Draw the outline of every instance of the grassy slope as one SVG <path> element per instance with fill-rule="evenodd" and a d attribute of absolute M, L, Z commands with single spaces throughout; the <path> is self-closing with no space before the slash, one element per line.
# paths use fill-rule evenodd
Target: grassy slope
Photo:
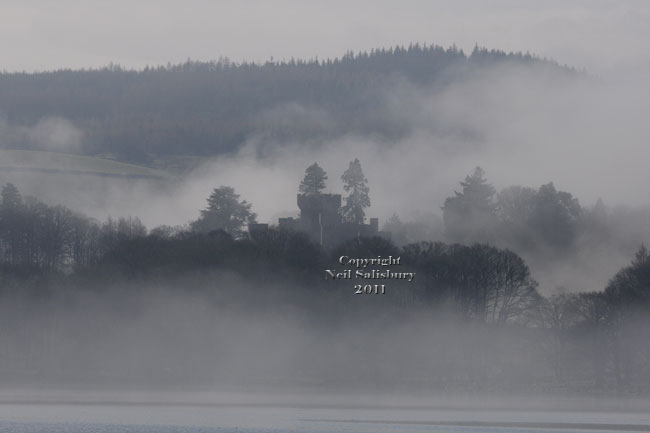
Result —
<path fill-rule="evenodd" d="M 0 170 L 21 170 L 28 171 L 57 172 L 75 174 L 83 174 L 101 176 L 124 177 L 163 178 L 170 177 L 167 172 L 133 164 L 124 163 L 104 158 L 52 152 L 31 150 L 7 149 L 9 150 L 0 150 Z"/>

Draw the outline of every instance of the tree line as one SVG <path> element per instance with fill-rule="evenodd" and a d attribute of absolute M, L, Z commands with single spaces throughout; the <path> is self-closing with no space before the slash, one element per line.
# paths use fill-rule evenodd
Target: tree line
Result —
<path fill-rule="evenodd" d="M 500 191 L 488 182 L 485 171 L 477 166 L 460 184 L 461 188 L 442 202 L 442 217 L 439 221 L 430 217 L 430 230 L 438 239 L 453 243 L 471 244 L 476 242 L 492 244 L 512 249 L 521 253 L 546 257 L 565 258 L 579 253 L 581 249 L 608 246 L 628 251 L 638 248 L 639 244 L 650 240 L 650 213 L 647 208 L 609 207 L 600 199 L 592 207 L 585 207 L 569 192 L 557 189 L 552 182 L 534 188 L 515 185 L 504 188 Z M 384 229 L 391 232 L 395 243 L 402 245 L 420 240 L 426 231 L 412 222 L 402 221 L 398 214 L 394 214 L 384 225 Z"/>
<path fill-rule="evenodd" d="M 38 298 L 42 288 L 108 292 L 123 284 L 135 290 L 151 284 L 169 285 L 175 291 L 197 291 L 227 303 L 264 305 L 268 308 L 288 305 L 304 310 L 325 323 L 337 323 L 354 318 L 394 313 L 410 318 L 422 314 L 452 317 L 460 327 L 470 324 L 495 339 L 506 338 L 513 344 L 533 344 L 541 359 L 535 361 L 535 377 L 548 373 L 561 385 L 587 383 L 590 388 L 641 390 L 650 387 L 650 341 L 645 331 L 650 323 L 650 254 L 642 245 L 631 262 L 612 277 L 607 286 L 589 292 L 542 294 L 531 270 L 516 248 L 535 248 L 539 243 L 565 255 L 585 226 L 585 211 L 571 194 L 556 190 L 551 183 L 537 189 L 510 187 L 499 193 L 485 180 L 485 172 L 477 167 L 461 184 L 462 188 L 442 204 L 446 241 L 418 241 L 399 245 L 385 238 L 358 238 L 326 251 L 303 234 L 273 228 L 252 240 L 244 235 L 246 222 L 255 219 L 251 204 L 241 199 L 232 187 L 215 188 L 199 218 L 184 229 L 159 227 L 149 231 L 135 218 L 122 218 L 101 223 L 59 206 L 48 206 L 32 198 L 22 196 L 13 184 L 3 186 L 0 207 L 0 282 L 3 297 L 25 290 Z M 350 281 L 331 282 L 323 278 L 324 269 L 336 268 L 340 254 L 352 257 L 401 256 L 404 268 L 398 270 L 416 272 L 414 282 L 391 281 L 386 295 L 353 295 Z M 507 361 L 495 348 L 484 348 L 495 360 L 493 366 L 480 359 L 471 368 L 475 379 L 487 380 L 497 374 Z M 322 193 L 327 175 L 316 163 L 308 168 L 298 190 L 304 193 Z M 354 178 L 368 189 L 358 160 L 353 160 L 342 179 Z M 202 278 L 207 271 L 215 278 Z"/>
<path fill-rule="evenodd" d="M 138 218 L 120 218 L 116 220 L 110 218 L 102 224 L 94 220 L 60 205 L 50 206 L 32 197 L 23 198 L 15 185 L 8 183 L 2 187 L 0 209 L 0 263 L 11 266 L 21 266 L 53 271 L 68 271 L 77 266 L 89 265 L 97 262 L 120 242 L 129 238 L 145 236 L 148 232 Z"/>
<path fill-rule="evenodd" d="M 43 144 L 20 132 L 46 118 L 65 118 L 82 132 L 80 152 L 87 155 L 111 155 L 125 161 L 148 163 L 158 158 L 173 155 L 213 156 L 237 151 L 252 134 L 271 145 L 294 141 L 314 144 L 348 134 L 371 135 L 389 140 L 396 140 L 408 134 L 408 125 L 391 114 L 383 101 L 385 92 L 399 76 L 419 85 L 446 85 L 488 65 L 508 63 L 544 67 L 561 76 L 574 74 L 571 70 L 526 54 L 507 53 L 476 48 L 469 56 L 455 47 L 413 44 L 407 47 L 380 48 L 369 52 L 349 53 L 340 58 L 323 60 L 288 60 L 260 63 L 234 63 L 225 58 L 211 62 L 188 61 L 182 64 L 129 70 L 114 65 L 96 70 L 65 70 L 37 73 L 0 73 L 0 108 L 5 148 L 40 149 Z M 328 122 L 319 121 L 324 116 Z"/>

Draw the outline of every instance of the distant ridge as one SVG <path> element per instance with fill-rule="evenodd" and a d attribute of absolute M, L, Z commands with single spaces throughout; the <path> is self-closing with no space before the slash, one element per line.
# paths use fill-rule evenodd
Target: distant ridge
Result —
<path fill-rule="evenodd" d="M 359 53 L 349 52 L 340 58 L 323 60 L 288 60 L 259 63 L 232 63 L 226 58 L 208 62 L 188 61 L 182 64 L 130 70 L 115 65 L 93 70 L 65 70 L 36 73 L 0 73 L 0 111 L 9 130 L 24 131 L 43 119 L 54 117 L 66 119 L 81 132 L 80 153 L 86 155 L 114 155 L 121 161 L 146 164 L 161 157 L 184 155 L 197 157 L 216 156 L 236 152 L 252 138 L 271 149 L 285 143 L 296 142 L 311 146 L 347 135 L 370 136 L 386 142 L 395 142 L 409 135 L 410 124 L 392 111 L 388 93 L 400 83 L 440 90 L 454 83 L 464 83 L 466 78 L 485 72 L 497 64 L 520 68 L 525 73 L 572 79 L 578 75 L 575 70 L 527 53 L 510 53 L 476 47 L 469 56 L 455 47 L 413 44 L 407 47 L 381 48 Z M 9 133 L 2 136 L 2 145 L 7 148 L 44 149 L 40 143 L 25 143 L 25 137 L 19 133 Z"/>

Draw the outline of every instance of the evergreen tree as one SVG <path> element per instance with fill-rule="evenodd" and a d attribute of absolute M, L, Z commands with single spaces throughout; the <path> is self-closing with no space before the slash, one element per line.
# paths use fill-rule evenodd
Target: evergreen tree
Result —
<path fill-rule="evenodd" d="M 369 188 L 367 185 L 367 180 L 363 173 L 359 160 L 355 157 L 355 161 L 351 161 L 348 168 L 341 177 L 344 183 L 344 190 L 350 194 L 345 199 L 345 203 L 341 210 L 341 213 L 344 221 L 359 224 L 363 224 L 365 220 L 365 213 L 364 208 L 371 206 L 369 195 Z"/>
<path fill-rule="evenodd" d="M 320 194 L 325 187 L 325 182 L 328 178 L 326 173 L 316 162 L 305 170 L 305 176 L 301 183 L 299 187 L 299 192 L 303 194 Z"/>
<path fill-rule="evenodd" d="M 641 245 L 630 265 L 623 268 L 611 279 L 605 291 L 612 303 L 633 308 L 639 308 L 644 305 L 647 307 L 650 303 L 650 254 L 645 246 Z"/>
<path fill-rule="evenodd" d="M 463 192 L 455 192 L 455 196 L 446 198 L 443 208 L 443 216 L 446 234 L 450 241 L 463 243 L 468 242 L 489 241 L 497 224 L 496 209 L 493 198 L 496 192 L 495 188 L 484 179 L 485 171 L 480 167 L 476 167 L 471 175 L 466 176 L 465 181 L 460 183 L 463 188 Z"/>
<path fill-rule="evenodd" d="M 24 254 L 25 248 L 25 241 L 28 222 L 24 211 L 22 198 L 16 186 L 12 183 L 8 183 L 2 187 L 2 202 L 0 206 L 0 251 L 4 257 L 3 260 L 8 263 L 15 264 L 19 262 Z"/>
<path fill-rule="evenodd" d="M 577 199 L 569 193 L 561 191 L 557 191 L 552 182 L 540 187 L 535 197 L 533 212 L 529 220 L 531 232 L 536 232 L 541 240 L 542 239 L 548 244 L 556 248 L 565 249 L 571 246 L 576 237 L 577 222 L 581 215 L 582 209 Z"/>
<path fill-rule="evenodd" d="M 240 201 L 239 194 L 235 193 L 234 188 L 227 186 L 222 186 L 214 189 L 207 201 L 208 205 L 206 209 L 201 210 L 201 215 L 199 219 L 191 224 L 193 230 L 201 232 L 208 232 L 216 230 L 223 230 L 234 237 L 239 237 L 243 236 L 246 225 L 250 223 L 254 223 L 256 219 L 256 214 L 251 211 L 251 204 L 244 200 Z"/>
<path fill-rule="evenodd" d="M 6 210 L 19 208 L 22 204 L 22 199 L 20 194 L 16 186 L 12 183 L 8 183 L 3 186 L 1 194 L 2 196 L 2 208 Z"/>

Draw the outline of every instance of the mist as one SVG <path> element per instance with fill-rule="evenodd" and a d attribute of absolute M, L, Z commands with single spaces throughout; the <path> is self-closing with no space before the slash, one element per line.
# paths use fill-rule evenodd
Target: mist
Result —
<path fill-rule="evenodd" d="M 297 215 L 296 196 L 298 184 L 307 166 L 317 161 L 328 174 L 327 191 L 343 193 L 340 177 L 348 162 L 356 156 L 361 160 L 370 188 L 371 203 L 367 215 L 380 218 L 382 225 L 395 213 L 403 220 L 426 223 L 433 240 L 444 240 L 440 214 L 445 198 L 453 195 L 463 177 L 477 165 L 483 168 L 497 192 L 513 184 L 536 188 L 549 182 L 579 199 L 582 206 L 589 209 L 601 198 L 610 210 L 629 220 L 641 219 L 648 205 L 645 187 L 650 181 L 645 165 L 650 127 L 645 120 L 650 93 L 646 80 L 623 73 L 605 78 L 585 73 L 560 73 L 548 64 L 507 61 L 484 65 L 472 65 L 450 81 L 439 80 L 429 85 L 418 84 L 396 74 L 378 96 L 382 109 L 373 115 L 403 132 L 398 139 L 348 132 L 334 139 L 324 139 L 319 131 L 339 130 L 333 111 L 292 101 L 259 112 L 253 119 L 254 131 L 235 154 L 205 159 L 195 168 L 165 179 L 111 179 L 87 177 L 83 182 L 68 174 L 12 173 L 12 179 L 27 195 L 33 195 L 51 204 L 62 204 L 101 220 L 111 216 L 138 216 L 150 229 L 160 225 L 181 226 L 197 218 L 211 190 L 220 185 L 232 185 L 243 198 L 251 202 L 260 222 L 277 224 L 277 218 Z M 554 263 L 519 250 L 532 265 L 547 294 L 561 287 L 572 291 L 601 289 L 616 270 L 626 263 L 640 243 L 650 241 L 646 224 L 640 221 L 629 226 L 609 248 L 585 249 L 572 260 Z M 63 117 L 47 117 L 28 127 L 3 123 L 1 138 L 16 140 L 16 134 L 39 149 L 70 152 L 79 149 L 83 132 Z M 302 131 L 315 137 L 309 141 L 278 141 L 268 132 L 279 128 Z"/>
<path fill-rule="evenodd" d="M 586 74 L 563 76 L 549 70 L 546 65 L 520 65 L 507 63 L 469 71 L 462 79 L 445 86 L 435 85 L 423 87 L 397 76 L 381 97 L 386 109 L 383 115 L 387 121 L 408 131 L 404 139 L 393 141 L 367 135 L 347 134 L 337 139 L 311 142 L 276 142 L 263 131 L 281 119 L 296 128 L 328 129 L 334 121 L 327 111 L 290 103 L 259 113 L 259 133 L 248 138 L 242 149 L 233 155 L 209 160 L 178 180 L 154 187 L 150 182 L 101 183 L 103 193 L 96 195 L 91 207 L 78 201 L 70 205 L 99 218 L 111 215 L 138 215 L 148 227 L 184 224 L 196 218 L 212 188 L 230 184 L 245 199 L 251 202 L 260 222 L 277 224 L 277 217 L 297 215 L 296 197 L 297 187 L 306 167 L 316 161 L 328 172 L 327 191 L 343 193 L 340 177 L 348 162 L 355 157 L 360 158 L 369 183 L 372 205 L 367 213 L 385 223 L 391 215 L 398 214 L 403 221 L 415 221 L 426 215 L 434 233 L 442 234 L 440 210 L 446 198 L 459 188 L 459 182 L 476 166 L 481 166 L 497 191 L 512 185 L 535 187 L 552 181 L 558 189 L 571 192 L 585 208 L 591 208 L 599 198 L 614 212 L 632 217 L 633 209 L 639 209 L 639 219 L 648 205 L 645 187 L 650 181 L 645 165 L 650 127 L 645 120 L 650 93 L 647 83 L 641 81 L 602 79 Z M 598 290 L 626 262 L 641 242 L 650 242 L 646 224 L 639 220 L 628 227 L 609 248 L 585 249 L 569 262 L 550 263 L 519 250 L 530 261 L 547 294 L 561 286 L 573 290 Z M 66 202 L 67 195 L 49 191 L 47 195 L 54 201 Z"/>
<path fill-rule="evenodd" d="M 650 131 L 644 116 L 647 111 L 649 90 L 646 83 L 607 82 L 588 76 L 559 78 L 531 68 L 514 65 L 499 66 L 482 71 L 444 89 L 422 88 L 399 79 L 383 96 L 392 121 L 408 128 L 408 139 L 393 143 L 379 142 L 368 136 L 346 136 L 338 140 L 311 145 L 303 143 L 276 143 L 273 147 L 262 138 L 252 137 L 238 155 L 213 162 L 196 172 L 187 187 L 191 191 L 194 182 L 230 183 L 254 203 L 262 221 L 272 222 L 271 217 L 283 208 L 295 209 L 295 197 L 287 192 L 296 189 L 306 166 L 316 160 L 331 175 L 327 186 L 332 192 L 343 192 L 339 176 L 352 156 L 359 157 L 366 171 L 374 200 L 370 212 L 384 219 L 394 212 L 409 214 L 418 210 L 436 210 L 458 185 L 459 181 L 477 165 L 485 169 L 490 180 L 498 190 L 511 185 L 537 186 L 552 181 L 558 188 L 571 192 L 586 206 L 593 205 L 600 197 L 609 205 L 646 206 L 647 202 L 643 189 L 650 179 L 644 167 L 645 143 Z M 264 185 L 280 203 L 265 201 L 266 191 L 261 192 L 257 185 Z M 303 113 L 316 114 L 303 107 Z M 322 123 L 327 124 L 327 117 L 322 115 Z"/>
<path fill-rule="evenodd" d="M 199 30 L 192 24 L 210 17 L 193 18 L 169 4 L 133 6 L 124 20 L 125 33 L 115 40 L 80 7 L 64 19 L 99 37 L 90 57 L 80 55 L 78 41 L 56 58 L 25 62 L 14 51 L 9 58 L 12 70 L 79 66 L 96 69 L 27 74 L 0 73 L 0 316 L 0 381 L 10 392 L 0 396 L 0 424 L 4 405 L 143 406 L 129 423 L 147 425 L 150 407 L 173 407 L 180 418 L 157 413 L 164 426 L 192 424 L 201 407 L 224 416 L 200 425 L 232 429 L 255 407 L 255 427 L 269 429 L 264 420 L 298 431 L 370 430 L 367 421 L 416 426 L 450 426 L 506 428 L 639 430 L 650 425 L 644 412 L 650 383 L 648 276 L 650 233 L 649 169 L 650 147 L 648 60 L 636 37 L 646 34 L 647 6 L 601 2 L 592 9 L 577 1 L 558 19 L 555 6 L 518 5 L 503 19 L 510 2 L 496 2 L 494 16 L 476 2 L 465 16 L 449 3 L 445 11 L 415 2 L 423 19 L 405 11 L 382 36 L 393 45 L 411 17 L 420 37 L 426 16 L 436 15 L 450 48 L 414 45 L 347 54 L 339 59 L 305 60 L 316 50 L 322 58 L 376 45 L 377 25 L 359 26 L 346 16 L 336 28 L 330 10 L 287 2 L 301 14 L 314 10 L 324 17 L 309 40 L 273 49 L 268 26 L 256 18 L 257 32 L 210 24 L 220 30 Z M 317 212 L 320 236 L 280 226 L 279 218 L 301 219 L 297 196 L 307 168 L 316 162 L 328 175 L 323 193 L 349 195 L 341 176 L 358 157 L 372 201 L 360 223 L 346 220 L 356 235 L 331 244 L 323 240 L 324 214 Z M 341 258 L 402 257 L 399 271 L 413 273 L 412 281 L 378 280 L 385 293 L 355 292 L 357 280 L 330 277 L 347 270 Z M 218 221 L 204 229 L 193 223 L 210 213 L 208 198 L 221 186 L 232 187 L 264 226 L 230 228 Z M 469 219 L 464 236 L 454 236 L 450 199 L 461 197 L 471 176 L 489 191 L 487 215 Z M 619 49 L 620 35 L 598 49 L 575 38 L 565 45 L 561 35 L 594 34 L 611 11 L 616 12 L 606 35 L 624 28 L 635 40 Z M 475 23 L 495 48 L 535 51 L 533 55 L 490 51 L 449 29 L 460 22 Z M 197 35 L 230 35 L 239 31 L 246 36 L 206 53 L 205 37 L 194 50 L 178 50 Z M 145 56 L 141 49 L 162 34 L 165 23 L 176 32 L 193 29 L 170 44 L 159 43 Z M 569 232 L 540 203 L 548 196 L 565 206 Z M 277 41 L 307 33 L 311 20 L 296 20 Z M 164 19 L 138 33 L 133 23 L 147 12 Z M 331 33 L 356 36 L 343 49 L 337 35 L 325 46 L 315 43 Z M 381 3 L 369 13 L 381 18 L 395 13 L 396 7 Z M 220 60 L 153 66 L 193 56 Z M 365 221 L 379 217 L 379 230 L 364 238 Z M 245 12 L 234 7 L 214 20 L 221 24 Z M 592 427 L 592 413 L 573 419 L 574 411 L 604 410 Z M 508 219 L 508 197 L 524 217 Z M 265 23 L 281 10 L 265 6 Z M 364 2 L 351 6 L 350 16 L 360 16 Z M 91 422 L 110 422 L 91 410 Z M 123 4 L 106 12 L 109 23 Z M 71 39 L 62 31 L 52 44 Z"/>
<path fill-rule="evenodd" d="M 64 152 L 75 153 L 80 151 L 83 134 L 83 132 L 67 119 L 59 117 L 53 116 L 42 118 L 32 125 L 19 125 L 8 122 L 6 117 L 0 116 L 0 147 L 16 147 L 31 150 L 35 149 L 56 152 Z"/>

